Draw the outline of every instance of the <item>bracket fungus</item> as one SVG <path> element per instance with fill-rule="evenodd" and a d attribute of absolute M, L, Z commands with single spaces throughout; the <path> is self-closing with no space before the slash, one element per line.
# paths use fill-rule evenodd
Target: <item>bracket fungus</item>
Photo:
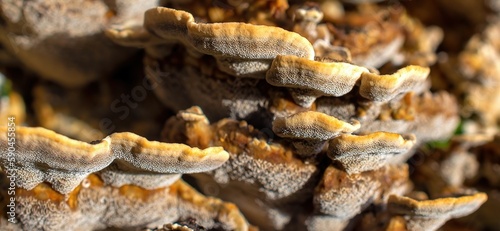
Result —
<path fill-rule="evenodd" d="M 261 62 L 253 57 L 236 54 L 241 49 L 234 49 L 231 54 L 220 51 L 208 52 L 195 47 L 189 31 L 203 26 L 208 28 L 212 26 L 227 25 L 228 32 L 235 22 L 203 23 L 206 15 L 201 16 L 196 23 L 193 15 L 186 12 L 167 8 L 158 8 L 150 10 L 151 16 L 145 19 L 158 26 L 149 26 L 145 23 L 144 28 L 138 32 L 138 41 L 129 41 L 134 39 L 133 31 L 125 33 L 112 29 L 108 31 L 111 38 L 119 43 L 128 41 L 130 46 L 136 46 L 145 47 L 146 51 L 145 66 L 148 79 L 161 86 L 154 89 L 156 94 L 168 108 L 178 111 L 194 105 L 201 106 L 210 120 L 219 120 L 223 118 L 241 119 L 262 127 L 271 124 L 273 116 L 289 116 L 295 112 L 273 111 L 273 103 L 277 100 L 274 96 L 289 92 L 296 104 L 305 107 L 312 107 L 316 99 L 321 96 L 328 99 L 342 97 L 343 103 L 353 103 L 362 104 L 364 100 L 373 103 L 370 99 L 357 99 L 360 80 L 363 73 L 378 72 L 364 67 L 342 62 L 320 61 L 318 60 L 329 60 L 328 57 L 319 57 L 314 61 L 315 50 L 309 55 L 290 54 L 286 51 L 279 51 L 267 57 L 269 65 L 253 78 L 228 72 L 223 65 L 213 65 L 228 57 L 232 59 L 238 56 L 244 60 Z M 403 85 L 395 88 L 387 89 L 384 93 L 387 101 L 399 93 L 415 92 L 419 94 L 423 91 L 427 91 L 427 86 L 406 86 L 406 80 Z M 167 25 L 173 24 L 180 28 L 177 32 L 165 30 L 160 26 L 163 19 Z M 162 40 L 168 47 L 164 56 L 156 54 L 164 48 L 153 49 L 149 48 L 161 46 L 157 39 Z M 150 33 L 148 36 L 157 38 L 153 41 L 140 39 L 143 33 Z M 255 50 L 266 49 L 270 46 L 256 44 Z M 173 102 L 171 98 L 180 94 L 187 96 Z M 197 8 L 197 5 L 189 6 L 179 3 L 182 9 Z M 238 23 L 243 27 L 256 28 L 262 26 Z M 239 65 L 240 61 L 228 60 L 228 65 Z M 180 39 L 174 38 L 174 33 L 182 33 Z M 380 91 L 378 86 L 365 91 Z M 234 17 L 241 17 L 242 12 L 236 12 Z M 244 17 L 236 21 L 252 21 Z M 328 105 L 329 109 L 334 109 L 336 105 Z M 385 83 L 381 80 L 380 85 L 384 88 Z M 415 65 L 415 69 L 426 69 Z M 282 39 L 287 44 L 289 39 Z M 271 28 L 279 28 L 275 26 L 267 26 Z M 345 78 L 339 78 L 335 73 Z M 187 24 L 197 25 L 191 27 Z M 350 74 L 347 70 L 353 70 Z M 408 67 L 401 70 L 411 69 Z M 331 48 L 332 44 L 326 46 Z"/>
<path fill-rule="evenodd" d="M 297 150 L 297 154 L 308 156 L 315 155 L 321 151 L 326 141 L 334 138 L 342 134 L 355 132 L 360 127 L 360 123 L 355 120 L 349 123 L 339 120 L 332 116 L 320 112 L 310 111 L 302 112 L 286 117 L 276 118 L 273 122 L 273 131 L 279 136 L 285 138 L 290 138 L 295 139 L 294 144 Z"/>
<path fill-rule="evenodd" d="M 429 92 L 424 92 L 423 94 L 407 93 L 401 99 L 388 102 L 379 106 L 372 104 L 366 111 L 365 120 L 361 120 L 363 125 L 358 132 L 365 134 L 377 131 L 381 131 L 404 134 L 414 134 L 420 143 L 435 140 L 443 140 L 449 138 L 456 129 L 460 121 L 458 114 L 458 107 L 456 104 L 456 99 L 448 93 L 444 92 L 438 92 L 433 94 Z M 447 108 L 440 105 L 449 105 Z"/>
<path fill-rule="evenodd" d="M 395 73 L 391 75 L 382 75 L 366 72 L 362 74 L 360 88 L 360 94 L 366 98 L 378 102 L 388 101 L 396 96 L 396 95 L 407 92 L 417 87 L 424 82 L 429 74 L 430 69 L 426 67 L 414 66 L 408 66 L 399 70 Z"/>
<path fill-rule="evenodd" d="M 289 87 L 292 95 L 296 103 L 304 107 L 310 107 L 315 100 L 320 96 L 341 96 L 349 93 L 360 79 L 360 85 L 359 92 L 363 97 L 376 102 L 385 102 L 393 99 L 396 95 L 408 92 L 418 88 L 423 84 L 429 74 L 430 69 L 426 67 L 414 66 L 408 66 L 398 70 L 397 72 L 391 75 L 381 75 L 371 72 L 366 68 L 342 62 L 320 62 L 292 56 L 277 56 L 274 60 L 266 76 L 267 82 L 274 86 Z"/>
<path fill-rule="evenodd" d="M 214 56 L 220 69 L 235 76 L 250 76 L 257 77 L 266 72 L 275 56 L 281 54 L 286 54 L 313 59 L 314 53 L 312 45 L 303 37 L 296 33 L 276 27 L 231 22 L 219 23 L 197 23 L 192 15 L 188 12 L 161 7 L 146 11 L 144 21 L 144 27 L 152 34 L 162 39 L 167 43 L 180 42 L 197 52 Z M 107 36 L 120 43 L 133 45 L 137 43 L 133 38 L 140 39 L 144 38 L 131 33 L 122 33 L 118 30 L 110 29 Z"/>
<path fill-rule="evenodd" d="M 16 116 L 16 143 L 9 142 L 8 127 L 0 126 L 0 188 L 6 189 L 15 184 L 15 199 L 7 190 L 0 191 L 0 229 L 23 230 L 158 230 L 289 230 L 328 231 L 343 230 L 454 230 L 458 227 L 470 230 L 497 230 L 500 226 L 495 212 L 498 207 L 499 164 L 498 129 L 499 44 L 498 8 L 493 0 L 474 1 L 423 0 L 418 3 L 369 0 L 330 1 L 274 0 L 184 0 L 146 1 L 140 4 L 135 0 L 65 2 L 61 0 L 37 1 L 16 0 L 0 2 L 0 71 L 12 82 L 14 91 L 6 98 L 4 81 L 0 80 L 0 118 Z M 25 109 L 15 102 L 16 96 L 17 92 L 26 103 Z M 14 160 L 5 154 L 9 147 L 17 150 Z M 9 202 L 14 198 L 15 212 L 9 213 Z M 10 223 L 13 214 L 19 223 Z M 17 169 L 15 180 L 12 176 L 13 168 Z"/>
<path fill-rule="evenodd" d="M 288 87 L 296 103 L 304 107 L 310 107 L 315 100 L 320 96 L 341 96 L 346 94 L 352 90 L 362 73 L 369 72 L 366 68 L 353 65 L 348 63 L 338 62 L 320 62 L 294 56 L 289 56 L 279 55 L 273 61 L 269 71 L 267 71 L 266 78 L 267 82 L 272 85 L 282 87 Z"/>
<path fill-rule="evenodd" d="M 110 227 L 129 229 L 136 229 L 142 227 L 153 227 L 159 224 L 192 217 L 199 219 L 205 226 L 227 230 L 248 230 L 248 224 L 234 205 L 225 203 L 217 199 L 207 198 L 194 191 L 190 186 L 179 180 L 180 174 L 211 170 L 220 166 L 230 157 L 221 147 L 212 147 L 202 150 L 182 144 L 173 144 L 150 141 L 131 133 L 115 133 L 101 140 L 90 143 L 73 140 L 42 128 L 16 127 L 16 149 L 17 153 L 14 163 L 8 159 L 6 155 L 2 154 L 1 161 L 7 169 L 16 168 L 16 184 L 19 188 L 16 192 L 16 199 L 19 206 L 16 211 L 22 228 L 32 230 L 38 229 L 51 230 L 69 229 L 76 224 L 85 223 L 85 230 L 92 230 Z M 7 151 L 7 128 L 1 127 L 1 147 Z M 31 207 L 41 209 L 32 211 Z"/>
<path fill-rule="evenodd" d="M 395 214 L 404 215 L 407 230 L 425 231 L 430 230 L 436 230 L 448 220 L 453 218 L 465 216 L 477 210 L 487 199 L 487 195 L 484 193 L 475 193 L 475 194 L 456 197 L 449 197 L 430 200 L 415 200 L 408 197 L 391 195 L 388 200 L 388 209 L 391 213 Z"/>
<path fill-rule="evenodd" d="M 16 191 L 17 210 L 18 228 L 13 230 L 61 230 L 74 229 L 76 225 L 83 224 L 78 230 L 90 230 L 114 228 L 128 230 L 136 230 L 147 227 L 153 228 L 165 223 L 174 222 L 178 220 L 195 219 L 204 227 L 222 230 L 249 230 L 249 225 L 234 204 L 224 202 L 218 199 L 203 196 L 181 180 L 177 181 L 168 187 L 160 188 L 153 190 L 147 190 L 134 185 L 126 185 L 118 188 L 107 185 L 97 176 L 93 174 L 87 177 L 84 182 L 67 195 L 60 194 L 44 183 L 38 185 L 31 190 L 20 189 Z"/>
<path fill-rule="evenodd" d="M 377 169 L 387 164 L 389 164 L 396 159 L 395 156 L 402 155 L 410 151 L 416 142 L 416 138 L 412 135 L 404 137 L 398 134 L 382 132 L 376 132 L 366 135 L 362 135 L 360 136 L 347 134 L 341 135 L 331 140 L 330 142 L 328 155 L 333 160 L 340 163 L 347 173 L 352 174 Z"/>
<path fill-rule="evenodd" d="M 168 120 L 165 127 L 164 139 L 168 141 L 177 137 L 185 137 L 183 141 L 187 144 L 201 148 L 214 145 L 221 146 L 229 152 L 230 158 L 223 166 L 213 171 L 193 175 L 207 194 L 213 194 L 215 187 L 217 193 L 222 199 L 236 203 L 250 221 L 269 229 L 282 229 L 290 220 L 293 212 L 286 208 L 303 201 L 308 192 L 313 190 L 311 186 L 317 174 L 317 168 L 314 164 L 305 162 L 295 157 L 290 149 L 273 142 L 268 142 L 258 137 L 265 137 L 266 133 L 259 131 L 246 123 L 225 119 L 212 124 L 206 123 L 207 119 L 201 117 L 202 113 L 199 108 L 192 108 L 179 112 L 177 116 Z M 271 219 L 274 215 L 281 218 L 275 220 Z M 194 116 L 197 120 L 191 120 Z"/>
<path fill-rule="evenodd" d="M 112 184 L 119 186 L 126 184 L 135 179 L 134 184 L 147 188 L 164 187 L 171 183 L 171 174 L 178 174 L 205 171 L 219 167 L 229 158 L 228 154 L 221 147 L 213 147 L 202 150 L 181 144 L 170 144 L 151 141 L 131 133 L 115 133 L 99 141 L 88 143 L 70 139 L 43 128 L 18 127 L 16 131 L 16 149 L 19 153 L 14 164 L 18 169 L 17 185 L 28 190 L 43 182 L 51 183 L 53 188 L 58 192 L 66 194 L 75 189 L 89 174 L 100 171 L 107 176 L 115 176 L 115 178 L 104 177 L 110 179 Z M 167 182 L 149 185 L 148 175 L 168 176 L 162 180 Z M 0 138 L 2 140 L 1 147 L 7 150 L 7 128 L 2 126 Z M 113 163 L 122 172 L 106 173 L 106 168 Z M 2 155 L 2 162 L 7 163 L 7 155 Z"/>

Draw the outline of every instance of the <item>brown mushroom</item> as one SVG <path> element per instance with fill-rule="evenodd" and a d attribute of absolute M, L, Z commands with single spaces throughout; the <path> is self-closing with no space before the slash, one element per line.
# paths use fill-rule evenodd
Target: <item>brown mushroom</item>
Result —
<path fill-rule="evenodd" d="M 399 94 L 408 92 L 422 84 L 423 84 L 429 74 L 430 69 L 426 67 L 414 66 L 407 66 L 390 75 L 382 75 L 366 72 L 361 75 L 360 94 L 364 97 L 373 101 L 380 102 L 385 102 L 390 100 Z"/>
<path fill-rule="evenodd" d="M 281 229 L 292 219 L 293 211 L 290 207 L 299 208 L 298 203 L 303 201 L 308 193 L 313 190 L 313 184 L 317 174 L 317 167 L 312 163 L 305 162 L 294 156 L 293 150 L 273 141 L 271 131 L 259 131 L 246 123 L 233 120 L 225 119 L 209 125 L 200 116 L 201 111 L 197 108 L 190 108 L 169 119 L 165 126 L 165 130 L 164 137 L 166 141 L 182 141 L 192 146 L 203 148 L 214 145 L 223 147 L 230 155 L 228 162 L 216 170 L 210 172 L 191 175 L 196 178 L 200 188 L 209 195 L 217 195 L 224 200 L 235 202 L 250 221 L 266 229 Z M 194 116 L 195 120 L 188 119 Z"/>
<path fill-rule="evenodd" d="M 188 219 L 195 219 L 202 227 L 221 230 L 232 230 L 247 231 L 250 226 L 234 204 L 224 202 L 218 199 L 204 196 L 181 180 L 177 181 L 168 187 L 158 188 L 150 191 L 134 185 L 128 185 L 117 187 L 106 185 L 96 174 L 91 174 L 84 179 L 80 185 L 68 194 L 61 194 L 54 190 L 47 183 L 42 183 L 30 190 L 16 189 L 16 218 L 20 229 L 27 230 L 63 230 L 74 229 L 76 224 L 86 224 L 78 230 L 89 230 L 115 228 L 128 230 L 132 229 L 151 228 L 167 223 Z"/>
<path fill-rule="evenodd" d="M 317 97 L 324 96 L 341 96 L 346 94 L 352 90 L 358 80 L 364 72 L 370 72 L 366 68 L 353 65 L 348 63 L 338 62 L 320 62 L 294 56 L 278 55 L 273 61 L 270 69 L 266 75 L 266 79 L 269 84 L 276 86 L 291 88 L 290 91 L 296 103 L 304 107 L 310 107 Z"/>
<path fill-rule="evenodd" d="M 394 133 L 380 132 L 376 132 L 366 135 L 361 135 L 361 136 L 346 134 L 341 135 L 331 140 L 329 146 L 328 156 L 343 167 L 348 174 L 358 173 L 366 171 L 375 170 L 394 161 L 395 156 L 409 152 L 416 143 L 415 135 L 403 136 Z"/>
<path fill-rule="evenodd" d="M 145 12 L 144 28 L 154 35 L 164 39 L 166 44 L 177 42 L 181 43 L 197 52 L 214 56 L 220 69 L 235 76 L 251 76 L 260 78 L 269 67 L 274 57 L 280 54 L 286 54 L 313 59 L 315 54 L 312 45 L 304 38 L 298 34 L 276 27 L 231 22 L 219 23 L 197 23 L 192 15 L 187 12 L 168 8 L 159 7 Z M 138 31 L 135 35 L 133 30 L 127 30 L 127 33 L 120 33 L 112 28 L 107 34 L 116 41 L 135 46 L 143 41 L 147 43 L 154 40 L 151 45 L 157 45 L 157 39 L 142 39 L 150 37 L 143 34 L 143 31 Z"/>
<path fill-rule="evenodd" d="M 171 174 L 177 174 L 204 171 L 216 168 L 223 164 L 230 156 L 220 147 L 209 148 L 202 150 L 182 144 L 170 144 L 147 140 L 132 133 L 115 133 L 102 140 L 91 143 L 87 143 L 71 139 L 42 128 L 31 128 L 18 126 L 16 130 L 16 142 L 15 146 L 17 153 L 15 161 L 9 163 L 17 168 L 17 186 L 30 190 L 42 182 L 49 182 L 56 191 L 66 194 L 75 189 L 85 177 L 92 173 L 102 170 L 107 177 L 103 179 L 113 179 L 109 183 L 120 186 L 135 180 L 134 184 L 149 188 L 163 187 L 173 182 Z M 0 138 L 1 142 L 0 147 L 7 151 L 7 128 L 2 126 Z M 113 170 L 114 173 L 106 173 L 106 168 L 112 163 L 122 171 Z M 155 177 L 161 179 L 152 184 L 147 180 Z M 7 155 L 1 155 L 2 160 L 6 161 Z M 163 174 L 168 176 L 161 180 Z"/>
<path fill-rule="evenodd" d="M 285 138 L 291 138 L 295 140 L 294 145 L 297 149 L 297 154 L 308 156 L 315 155 L 321 151 L 326 141 L 345 133 L 351 133 L 357 130 L 361 126 L 359 122 L 355 120 L 349 123 L 339 120 L 332 116 L 320 112 L 310 111 L 302 112 L 286 117 L 276 118 L 273 122 L 273 131 L 279 136 Z"/>
<path fill-rule="evenodd" d="M 484 193 L 474 193 L 474 194 L 455 197 L 449 197 L 430 200 L 426 200 L 418 201 L 404 196 L 390 195 L 388 202 L 388 210 L 394 214 L 403 215 L 406 222 L 406 228 L 409 230 L 423 230 L 436 230 L 446 222 L 447 220 L 468 215 L 478 209 L 487 199 L 487 195 Z"/>

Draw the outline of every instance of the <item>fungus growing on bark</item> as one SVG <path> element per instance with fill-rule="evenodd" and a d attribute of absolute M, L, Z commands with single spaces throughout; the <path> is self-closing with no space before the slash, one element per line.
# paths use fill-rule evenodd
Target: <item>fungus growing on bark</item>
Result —
<path fill-rule="evenodd" d="M 398 134 L 382 132 L 377 132 L 366 135 L 362 135 L 360 136 L 347 134 L 338 136 L 330 141 L 328 156 L 341 165 L 348 174 L 358 173 L 377 169 L 394 161 L 394 159 L 400 159 L 393 157 L 409 152 L 416 143 L 416 138 L 412 135 L 404 137 Z"/>
<path fill-rule="evenodd" d="M 454 24 L 450 14 L 463 13 L 463 3 L 478 8 L 490 7 L 488 13 L 497 14 L 492 0 L 488 6 L 459 0 L 451 11 L 433 1 L 422 0 L 408 15 L 403 6 L 412 2 L 379 2 L 375 0 L 323 1 L 314 3 L 280 0 L 172 0 L 160 1 L 163 7 L 147 10 L 143 21 L 123 11 L 134 12 L 145 5 L 122 5 L 132 0 L 82 2 L 86 12 L 53 0 L 43 3 L 18 0 L 0 4 L 0 34 L 0 71 L 7 73 L 28 104 L 26 126 L 43 126 L 72 139 L 18 126 L 18 148 L 21 158 L 12 162 L 20 171 L 21 187 L 16 190 L 17 214 L 23 229 L 69 229 L 84 223 L 91 229 L 162 229 L 253 230 L 233 205 L 198 195 L 178 178 L 183 174 L 205 170 L 182 177 L 207 195 L 234 202 L 251 222 L 265 230 L 402 230 L 428 226 L 433 230 L 445 220 L 467 214 L 451 212 L 455 209 L 478 207 L 486 198 L 478 198 L 469 207 L 458 195 L 470 195 L 473 187 L 486 192 L 490 199 L 474 216 L 455 220 L 443 226 L 444 231 L 467 221 L 479 230 L 500 227 L 493 211 L 498 207 L 498 139 L 482 145 L 480 139 L 465 140 L 465 136 L 447 141 L 455 132 L 470 133 L 470 120 L 482 122 L 475 128 L 490 138 L 498 128 L 496 104 L 498 32 L 495 20 L 472 11 Z M 100 39 L 105 26 L 108 38 L 121 45 L 136 47 L 144 50 L 109 78 L 78 88 L 68 89 L 35 77 L 46 73 L 27 62 L 25 49 L 17 55 L 21 62 L 6 56 L 4 50 L 14 50 L 2 38 L 15 38 L 8 43 L 34 45 L 30 38 L 51 37 L 34 46 L 32 52 L 69 50 L 90 49 L 66 54 L 61 66 L 47 65 L 42 68 L 66 73 L 68 78 L 58 81 L 67 87 L 85 85 L 78 74 L 83 65 L 88 74 L 115 69 L 114 63 L 129 57 L 126 53 L 108 53 L 109 40 L 96 45 L 81 46 L 79 42 L 88 42 L 88 34 L 98 33 Z M 89 26 L 74 27 L 71 31 L 81 33 L 82 37 L 72 35 L 67 39 L 59 33 L 76 20 L 60 20 L 57 13 L 69 11 L 77 18 L 90 15 L 95 18 Z M 411 213 L 423 208 L 421 204 L 445 200 L 458 202 L 428 219 Z M 471 36 L 483 28 L 470 24 L 469 19 L 480 19 L 489 24 L 481 35 Z M 6 211 L 9 198 L 0 190 L 0 210 Z M 51 63 L 52 54 L 45 52 L 36 67 Z M 450 149 L 435 147 L 435 140 L 442 140 Z M 54 24 L 44 28 L 55 33 L 36 34 L 49 22 Z M 0 227 L 9 227 L 4 216 L 0 216 Z M 193 159 L 167 147 L 196 155 Z M 36 72 L 23 75 L 25 69 L 20 62 Z M 166 123 L 161 134 L 159 124 L 175 113 Z M 465 118 L 458 130 L 459 110 Z M 2 176 L 1 188 L 12 182 Z M 142 139 L 170 141 L 167 145 Z M 424 27 L 420 20 L 426 24 L 435 23 L 440 27 Z M 101 139 L 115 130 L 136 133 L 116 133 Z M 0 174 L 13 173 L 6 165 Z M 406 197 L 417 202 L 398 203 Z M 111 11 L 101 15 L 103 4 Z M 1 163 L 9 163 L 2 151 Z M 441 74 L 451 75 L 447 83 Z M 95 153 L 94 159 L 81 153 Z M 435 53 L 444 33 L 444 42 Z M 49 152 L 46 146 L 61 150 Z M 41 54 L 28 57 L 32 62 Z M 90 21 L 81 20 L 81 25 L 88 25 Z M 83 60 L 75 66 L 66 65 Z M 451 64 L 445 71 L 443 63 Z"/>
<path fill-rule="evenodd" d="M 224 202 L 218 199 L 204 196 L 181 180 L 179 180 L 167 187 L 158 188 L 153 190 L 149 190 L 133 185 L 126 185 L 119 187 L 108 186 L 95 173 L 85 177 L 80 185 L 68 194 L 64 195 L 53 190 L 51 186 L 45 183 L 41 183 L 31 190 L 21 189 L 16 190 L 16 218 L 19 222 L 14 229 L 31 230 L 61 230 L 74 229 L 75 225 L 83 224 L 78 230 L 91 230 L 113 228 L 132 230 L 157 227 L 162 224 L 189 219 L 196 219 L 200 225 L 211 229 L 247 231 L 250 226 L 234 204 Z"/>
<path fill-rule="evenodd" d="M 100 171 L 105 175 L 104 179 L 109 180 L 110 184 L 120 186 L 131 182 L 142 187 L 153 189 L 157 187 L 164 187 L 173 182 L 172 174 L 188 173 L 211 170 L 220 166 L 229 158 L 228 154 L 221 147 L 213 147 L 202 150 L 182 144 L 172 144 L 149 141 L 132 133 L 115 133 L 99 141 L 87 143 L 71 139 L 42 128 L 16 127 L 16 154 L 15 163 L 9 162 L 17 167 L 17 185 L 22 188 L 30 190 L 42 182 L 50 183 L 55 190 L 64 194 L 71 192 L 90 174 Z M 3 126 L 0 130 L 1 147 L 7 150 L 7 128 Z M 112 162 L 115 167 L 112 173 L 106 173 L 107 168 Z M 148 180 L 154 179 L 154 175 L 162 179 L 152 184 Z M 2 163 L 7 164 L 7 155 L 1 155 Z"/>
<path fill-rule="evenodd" d="M 273 122 L 273 130 L 279 137 L 295 139 L 294 144 L 297 150 L 297 154 L 308 156 L 314 155 L 322 151 L 324 145 L 327 141 L 336 137 L 342 134 L 355 132 L 361 126 L 359 122 L 355 120 L 350 123 L 345 122 L 334 117 L 320 112 L 310 111 L 302 112 L 283 118 L 276 118 Z"/>
<path fill-rule="evenodd" d="M 214 56 L 220 69 L 225 72 L 237 76 L 249 76 L 258 77 L 267 71 L 273 59 L 278 55 L 294 55 L 310 59 L 314 59 L 314 51 L 312 45 L 303 37 L 298 34 L 276 27 L 231 22 L 219 23 L 197 23 L 192 15 L 188 12 L 166 8 L 159 7 L 145 12 L 144 26 L 147 31 L 164 40 L 166 44 L 180 43 L 197 52 Z M 117 42 L 133 46 L 141 42 L 153 41 L 151 45 L 157 45 L 158 39 L 151 39 L 141 31 L 134 33 L 122 33 L 118 30 L 109 30 L 108 35 Z"/>
<path fill-rule="evenodd" d="M 430 200 L 415 200 L 408 197 L 391 195 L 388 200 L 388 209 L 391 213 L 401 215 L 404 217 L 407 230 L 436 230 L 446 222 L 447 220 L 468 215 L 478 209 L 487 199 L 487 195 L 484 193 L 474 193 L 476 194 L 453 197 L 448 197 Z"/>
<path fill-rule="evenodd" d="M 370 72 L 366 68 L 353 65 L 348 63 L 338 62 L 320 62 L 294 56 L 287 56 L 279 55 L 273 61 L 270 69 L 265 76 L 268 83 L 274 86 L 285 87 L 289 88 L 292 95 L 296 103 L 304 107 L 310 107 L 315 100 L 321 96 L 341 96 L 346 94 L 352 90 L 358 80 L 364 72 Z"/>
<path fill-rule="evenodd" d="M 286 204 L 292 206 L 304 200 L 304 196 L 313 190 L 312 184 L 317 174 L 317 168 L 314 164 L 305 162 L 295 157 L 292 150 L 264 138 L 272 136 L 270 129 L 265 133 L 256 129 L 244 122 L 225 119 L 209 125 L 201 116 L 199 108 L 192 108 L 179 112 L 177 116 L 168 120 L 165 127 L 164 140 L 169 141 L 184 142 L 192 146 L 203 148 L 212 145 L 221 146 L 230 153 L 230 158 L 222 167 L 210 172 L 194 175 L 203 190 L 210 195 L 215 193 L 226 201 L 234 201 L 250 221 L 259 224 L 263 227 L 271 229 L 281 229 L 290 221 L 293 211 L 288 210 Z M 186 119 L 196 117 L 196 120 Z"/>
<path fill-rule="evenodd" d="M 399 94 L 409 92 L 423 84 L 429 74 L 430 69 L 426 67 L 414 66 L 407 66 L 407 67 L 400 69 L 395 73 L 390 75 L 382 75 L 366 72 L 361 75 L 360 94 L 366 98 L 376 102 L 385 102 L 390 100 Z"/>

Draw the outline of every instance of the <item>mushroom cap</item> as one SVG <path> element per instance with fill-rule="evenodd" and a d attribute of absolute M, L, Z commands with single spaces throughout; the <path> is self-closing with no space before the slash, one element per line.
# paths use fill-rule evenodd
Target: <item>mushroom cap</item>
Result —
<path fill-rule="evenodd" d="M 279 54 L 287 54 L 314 59 L 314 51 L 312 45 L 304 38 L 298 34 L 276 27 L 233 22 L 223 23 L 196 23 L 192 15 L 188 12 L 161 7 L 157 7 L 146 11 L 144 26 L 153 33 L 163 38 L 174 38 L 181 39 L 185 37 L 191 45 L 203 53 L 219 57 L 256 60 L 263 59 L 272 59 Z"/>
<path fill-rule="evenodd" d="M 132 133 L 115 133 L 102 140 L 89 143 L 74 140 L 43 128 L 34 128 L 17 126 L 16 131 L 16 156 L 14 165 L 18 168 L 18 185 L 23 188 L 31 189 L 43 181 L 51 183 L 54 189 L 62 193 L 69 193 L 89 174 L 105 169 L 114 161 L 119 168 L 130 170 L 130 177 L 136 177 L 137 172 L 151 175 L 176 174 L 198 172 L 211 170 L 220 166 L 229 158 L 229 154 L 220 147 L 215 147 L 204 149 L 192 148 L 183 144 L 174 144 L 151 141 Z M 1 126 L 0 145 L 6 151 L 8 146 L 7 128 Z M 8 164 L 8 155 L 2 155 L 0 160 Z M 126 177 L 128 173 L 123 173 L 119 177 Z"/>
<path fill-rule="evenodd" d="M 287 87 L 303 91 L 293 92 L 296 95 L 302 95 L 316 98 L 323 95 L 338 97 L 349 93 L 360 79 L 360 94 L 364 97 L 371 100 L 379 102 L 385 102 L 390 100 L 399 94 L 407 92 L 418 88 L 426 79 L 429 74 L 430 69 L 426 67 L 414 66 L 408 66 L 399 70 L 395 73 L 391 75 L 380 75 L 376 73 L 371 73 L 367 68 L 341 62 L 324 62 L 316 61 L 289 55 L 278 55 L 273 61 L 271 67 L 267 72 L 266 79 L 268 83 L 275 86 Z M 314 100 L 294 100 L 303 107 L 309 107 Z"/>
<path fill-rule="evenodd" d="M 442 140 L 449 139 L 455 131 L 460 121 L 458 113 L 458 105 L 454 97 L 449 93 L 443 91 L 435 93 L 427 91 L 422 94 L 418 94 L 408 93 L 400 99 L 395 99 L 388 103 L 380 104 L 373 103 L 368 111 L 369 115 L 374 117 L 368 121 L 363 123 L 363 125 L 358 132 L 363 134 L 378 131 L 383 131 L 404 134 L 411 133 L 415 135 L 420 143 L 436 140 Z M 395 104 L 397 109 L 391 109 Z M 390 108 L 383 108 L 388 106 Z"/>
<path fill-rule="evenodd" d="M 342 62 L 323 62 L 311 60 L 304 58 L 288 55 L 278 55 L 273 61 L 271 67 L 267 72 L 266 79 L 269 84 L 276 86 L 313 90 L 318 92 L 322 95 L 335 96 L 341 96 L 346 94 L 352 90 L 362 73 L 370 71 L 366 68 Z"/>
<path fill-rule="evenodd" d="M 188 173 L 201 172 L 211 170 L 220 166 L 229 158 L 229 154 L 220 147 L 211 147 L 203 150 L 190 147 L 184 144 L 169 143 L 165 143 L 154 141 L 150 141 L 132 133 L 125 132 L 121 133 L 115 133 L 109 136 L 111 140 L 111 153 L 117 159 L 122 160 L 133 166 L 144 170 L 163 173 Z"/>
<path fill-rule="evenodd" d="M 328 155 L 331 159 L 340 163 L 348 174 L 357 173 L 378 169 L 387 164 L 391 163 L 391 158 L 397 155 L 410 151 L 416 142 L 416 138 L 413 134 L 405 137 L 398 134 L 385 132 L 377 132 L 366 135 L 359 135 L 343 134 L 331 140 L 329 147 Z"/>
<path fill-rule="evenodd" d="M 235 22 L 215 23 L 196 23 L 193 16 L 189 12 L 162 7 L 158 7 L 145 11 L 144 28 L 154 36 L 147 36 L 140 30 L 126 30 L 122 34 L 115 30 L 108 31 L 107 35 L 119 43 L 134 46 L 158 45 L 158 39 L 150 39 L 155 36 L 164 39 L 166 44 L 179 42 L 201 53 L 214 56 L 221 70 L 236 76 L 249 76 L 260 77 L 269 67 L 273 59 L 280 54 L 293 55 L 310 59 L 314 59 L 314 49 L 310 42 L 305 38 L 296 33 L 288 31 L 278 27 L 266 26 Z"/>
<path fill-rule="evenodd" d="M 227 188 L 241 187 L 242 183 L 248 184 L 258 195 L 263 193 L 262 198 L 274 201 L 293 197 L 306 187 L 317 172 L 317 168 L 314 164 L 305 162 L 295 157 L 291 149 L 272 141 L 272 131 L 260 131 L 243 121 L 239 122 L 231 119 L 224 119 L 210 125 L 206 124 L 203 120 L 189 121 L 190 116 L 184 116 L 191 113 L 201 116 L 200 112 L 192 109 L 179 112 L 176 117 L 172 117 L 166 124 L 166 128 L 177 128 L 167 134 L 165 138 L 185 143 L 202 148 L 213 145 L 220 146 L 230 154 L 229 160 L 219 168 L 209 173 L 217 183 L 222 184 Z M 208 180 L 204 177 L 201 181 L 205 185 Z M 195 174 L 195 178 L 199 176 L 204 174 Z M 180 140 L 176 138 L 181 137 L 185 140 Z M 267 141 L 264 137 L 270 138 Z"/>
<path fill-rule="evenodd" d="M 406 215 L 423 217 L 434 218 L 444 217 L 448 218 L 453 218 L 465 216 L 477 210 L 487 199 L 487 195 L 484 193 L 475 193 L 475 194 L 456 197 L 449 197 L 430 200 L 423 200 L 419 201 L 408 197 L 393 195 L 390 196 L 388 202 L 388 208 L 392 213 Z"/>
<path fill-rule="evenodd" d="M 214 24 L 202 23 L 198 24 L 193 22 L 188 24 L 189 35 L 193 46 L 203 53 L 224 57 L 232 57 L 238 59 L 248 59 L 253 60 L 268 59 L 272 60 L 279 54 L 285 54 L 294 55 L 310 59 L 314 59 L 314 50 L 308 41 L 297 33 L 291 32 L 278 27 L 274 27 L 241 23 L 212 23 Z"/>
<path fill-rule="evenodd" d="M 280 137 L 300 139 L 319 140 L 329 140 L 343 133 L 351 133 L 360 128 L 360 124 L 359 121 L 354 120 L 350 123 L 339 120 L 332 116 L 320 112 L 310 111 L 302 112 L 286 117 L 276 118 L 273 122 L 273 131 Z"/>
<path fill-rule="evenodd" d="M 178 10 L 162 7 L 157 7 L 148 10 L 144 13 L 145 15 L 143 24 L 145 29 L 155 35 L 161 38 L 170 40 L 185 39 L 188 35 L 187 23 L 193 23 L 195 20 L 192 14 L 186 11 Z"/>
<path fill-rule="evenodd" d="M 474 193 L 474 194 L 462 196 L 441 198 L 432 200 L 415 200 L 408 197 L 391 195 L 388 200 L 388 210 L 392 213 L 400 215 L 403 215 L 406 222 L 406 228 L 409 230 L 423 231 L 432 230 L 436 230 L 448 220 L 469 215 L 478 209 L 487 199 L 487 195 L 484 193 Z"/>
<path fill-rule="evenodd" d="M 399 94 L 407 92 L 417 87 L 424 82 L 429 74 L 430 70 L 428 67 L 423 67 L 411 65 L 400 69 L 392 75 L 382 75 L 366 72 L 362 74 L 361 78 L 360 91 L 359 93 L 364 97 L 371 100 L 379 102 L 385 102 L 390 100 Z"/>

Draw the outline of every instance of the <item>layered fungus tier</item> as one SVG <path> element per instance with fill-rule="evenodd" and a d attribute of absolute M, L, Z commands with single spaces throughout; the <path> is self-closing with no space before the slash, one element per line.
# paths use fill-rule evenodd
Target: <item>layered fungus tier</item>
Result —
<path fill-rule="evenodd" d="M 193 0 L 39 1 L 14 0 L 0 2 L 0 200 L 0 230 L 126 230 L 171 231 L 224 230 L 357 231 L 500 230 L 498 215 L 500 202 L 500 1 L 490 0 L 471 1 L 425 0 L 420 1 L 342 0 L 303 1 L 299 0 Z"/>

